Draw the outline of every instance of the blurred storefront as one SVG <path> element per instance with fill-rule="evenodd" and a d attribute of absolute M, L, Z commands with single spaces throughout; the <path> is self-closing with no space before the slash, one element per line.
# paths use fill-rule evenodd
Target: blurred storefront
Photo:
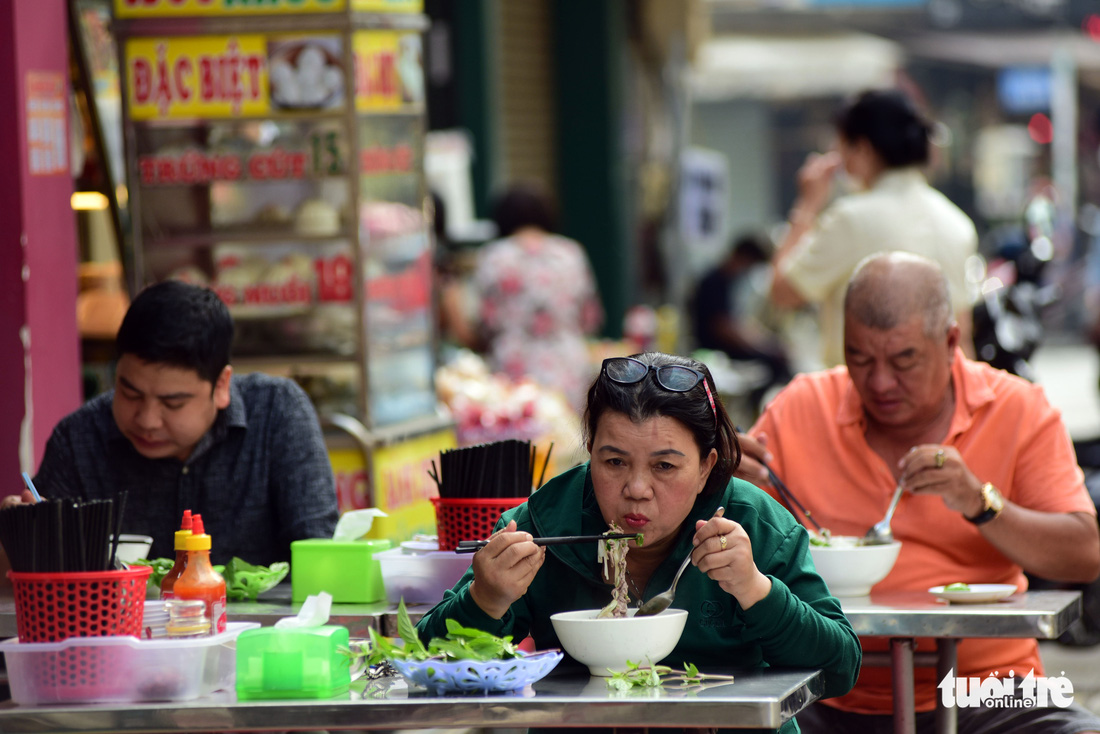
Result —
<path fill-rule="evenodd" d="M 795 173 L 807 154 L 831 144 L 831 115 L 843 98 L 865 87 L 901 84 L 915 93 L 942 124 L 931 180 L 978 221 L 987 256 L 994 253 L 1000 231 L 1015 227 L 1035 182 L 1050 179 L 1059 195 L 1061 260 L 1077 263 L 1100 230 L 1100 14 L 1092 0 L 544 0 L 348 1 L 362 17 L 335 28 L 324 20 L 343 0 L 231 3 L 240 16 L 180 23 L 181 14 L 125 18 L 132 7 L 157 8 L 157 1 L 67 0 L 72 60 L 72 161 L 58 178 L 88 196 L 74 199 L 80 290 L 78 313 L 89 392 L 109 383 L 110 335 L 135 287 L 151 279 L 183 274 L 223 288 L 225 294 L 264 293 L 264 303 L 233 303 L 249 345 L 239 356 L 253 367 L 294 375 L 313 393 L 333 432 L 357 452 L 350 416 L 369 434 L 404 435 L 395 425 L 436 425 L 435 352 L 429 187 L 443 195 L 448 215 L 447 247 L 466 268 L 493 231 L 485 222 L 491 194 L 514 181 L 535 181 L 555 195 L 564 234 L 582 243 L 590 256 L 607 317 L 603 337 L 592 345 L 593 371 L 603 356 L 649 345 L 685 352 L 693 346 L 679 319 L 696 279 L 736 232 L 782 223 L 795 191 Z M 155 85 L 141 106 L 122 95 L 142 80 L 117 62 L 143 56 L 152 74 L 160 62 L 198 64 L 199 46 L 236 34 L 264 57 L 263 108 L 214 112 L 157 103 Z M 313 44 L 323 62 L 345 75 L 344 101 L 310 110 L 274 103 L 275 88 L 303 49 L 252 23 L 258 7 L 304 10 L 294 34 L 326 36 Z M 229 150 L 240 165 L 264 151 L 270 172 L 229 181 L 217 174 L 217 155 Z M 416 91 L 420 102 L 402 107 L 361 93 L 360 82 Z M 169 181 L 191 160 L 214 164 L 213 179 L 201 182 Z M 357 260 L 357 247 L 393 235 L 388 252 L 415 255 Z M 360 339 L 382 338 L 389 327 L 390 362 L 370 358 Z M 295 175 L 295 161 L 315 165 L 328 151 L 335 168 L 326 174 Z M 369 469 L 348 472 L 348 497 L 366 497 Z M 1079 269 L 1059 268 L 1068 300 L 1080 296 Z M 362 63 L 386 34 L 388 67 Z M 32 66 L 13 70 L 23 96 L 47 86 L 27 84 Z M 26 192 L 46 179 L 26 172 L 7 187 Z M 294 233 L 280 238 L 244 231 L 258 224 Z M 290 286 L 306 281 L 309 302 L 269 301 L 306 292 Z M 353 28 L 374 33 L 375 44 L 351 40 Z M 41 417 L 50 424 L 76 405 L 67 405 Z M 364 278 L 346 279 L 349 262 L 362 266 Z M 1062 323 L 1072 324 L 1075 305 L 1062 308 Z M 118 45 L 127 38 L 146 39 L 148 47 Z M 465 362 L 455 369 L 464 376 L 478 371 Z M 625 325 L 654 324 L 625 336 Z M 11 263 L 13 284 L 25 262 Z M 496 427 L 515 416 L 484 419 Z M 26 318 L 9 328 L 13 341 Z"/>

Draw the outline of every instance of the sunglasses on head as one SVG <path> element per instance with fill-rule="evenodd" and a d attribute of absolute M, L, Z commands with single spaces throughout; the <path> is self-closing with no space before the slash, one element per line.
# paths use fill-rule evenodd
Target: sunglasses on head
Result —
<path fill-rule="evenodd" d="M 652 371 L 657 384 L 666 391 L 680 393 L 687 393 L 702 382 L 710 405 L 717 421 L 716 407 L 711 391 L 703 373 L 690 367 L 678 365 L 667 365 L 655 366 L 630 357 L 616 357 L 603 360 L 601 371 L 608 379 L 617 384 L 628 385 L 640 382 Z"/>

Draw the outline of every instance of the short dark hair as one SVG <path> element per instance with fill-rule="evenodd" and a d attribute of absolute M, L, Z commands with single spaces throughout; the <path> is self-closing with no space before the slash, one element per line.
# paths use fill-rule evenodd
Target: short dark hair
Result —
<path fill-rule="evenodd" d="M 748 231 L 736 235 L 732 243 L 730 251 L 731 255 L 738 255 L 752 263 L 765 263 L 770 261 L 775 248 L 769 236 L 760 231 Z"/>
<path fill-rule="evenodd" d="M 741 451 L 732 422 L 721 401 L 709 369 L 702 363 L 690 358 L 656 352 L 631 355 L 643 363 L 657 367 L 664 365 L 677 365 L 691 368 L 703 373 L 715 402 L 714 412 L 702 383 L 687 392 L 681 393 L 665 390 L 649 375 L 638 383 L 624 385 L 613 382 L 601 373 L 589 388 L 583 420 L 584 444 L 588 445 L 594 438 L 599 421 L 605 412 L 618 412 L 638 423 L 657 416 L 665 416 L 676 420 L 691 432 L 699 448 L 701 460 L 714 448 L 719 456 L 702 494 L 709 495 L 721 491 L 728 483 L 741 459 Z"/>
<path fill-rule="evenodd" d="M 130 354 L 145 362 L 163 364 L 196 371 L 202 380 L 215 383 L 229 362 L 234 329 L 231 316 L 224 302 L 210 289 L 173 280 L 168 280 L 148 286 L 135 297 L 123 320 L 116 337 L 116 350 L 119 357 Z"/>
<path fill-rule="evenodd" d="M 838 133 L 847 141 L 854 143 L 860 140 L 867 140 L 889 169 L 927 163 L 929 159 L 931 124 L 919 111 L 910 98 L 898 90 L 869 90 L 860 94 L 836 115 L 835 123 Z"/>
<path fill-rule="evenodd" d="M 547 196 L 532 186 L 525 184 L 518 184 L 510 187 L 494 199 L 491 210 L 491 217 L 496 225 L 499 237 L 509 237 L 516 231 L 527 226 L 534 226 L 547 232 L 555 232 L 557 225 L 554 210 Z"/>

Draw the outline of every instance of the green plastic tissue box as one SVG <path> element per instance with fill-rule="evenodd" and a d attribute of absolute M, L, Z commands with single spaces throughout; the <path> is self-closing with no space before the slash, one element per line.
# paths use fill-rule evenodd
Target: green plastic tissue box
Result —
<path fill-rule="evenodd" d="M 281 628 L 267 627 L 243 631 L 236 642 L 236 692 L 239 700 L 316 699 L 329 698 L 347 693 L 350 685 L 350 659 L 341 650 L 349 647 L 349 633 L 347 627 L 332 625 L 311 628 Z"/>
<path fill-rule="evenodd" d="M 345 541 L 337 541 L 330 539 L 308 539 L 291 542 L 291 567 L 292 601 L 299 602 L 322 591 L 330 593 L 333 603 L 368 603 L 380 601 L 386 597 L 380 563 L 373 558 L 373 553 L 390 549 L 391 541 L 384 539 Z"/>

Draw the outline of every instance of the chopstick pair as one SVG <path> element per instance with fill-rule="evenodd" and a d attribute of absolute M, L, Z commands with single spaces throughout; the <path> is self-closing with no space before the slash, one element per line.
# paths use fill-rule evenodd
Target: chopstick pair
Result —
<path fill-rule="evenodd" d="M 810 523 L 816 528 L 819 533 L 825 534 L 825 530 L 793 494 L 774 472 L 769 465 L 762 460 L 759 461 L 767 471 L 771 482 L 780 494 L 790 510 L 792 505 L 798 508 Z"/>
<path fill-rule="evenodd" d="M 628 539 L 638 538 L 638 533 L 611 533 L 607 534 L 580 536 L 561 536 L 537 537 L 532 540 L 537 545 L 554 545 L 587 542 L 603 540 Z M 487 545 L 490 540 L 463 540 L 458 543 L 455 549 L 455 554 L 466 553 L 473 553 Z"/>
<path fill-rule="evenodd" d="M 770 481 L 779 493 L 784 504 L 793 515 L 792 505 L 799 510 L 821 535 L 829 534 L 794 495 L 763 458 L 756 459 L 767 471 Z M 744 433 L 743 428 L 739 425 L 735 427 L 736 433 Z"/>

